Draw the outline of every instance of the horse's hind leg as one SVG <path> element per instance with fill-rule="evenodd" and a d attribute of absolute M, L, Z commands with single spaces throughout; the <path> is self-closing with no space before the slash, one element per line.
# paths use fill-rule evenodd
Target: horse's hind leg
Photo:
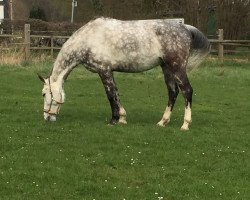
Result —
<path fill-rule="evenodd" d="M 168 103 L 162 118 L 161 121 L 157 123 L 158 126 L 162 126 L 163 127 L 168 123 L 169 123 L 172 111 L 177 97 L 179 92 L 179 89 L 177 84 L 173 75 L 168 69 L 166 65 L 162 65 L 162 69 L 164 76 L 165 82 L 167 86 L 168 90 L 168 96 L 169 98 Z"/>
<path fill-rule="evenodd" d="M 122 107 L 120 103 L 118 91 L 113 77 L 113 72 L 108 70 L 104 70 L 106 71 L 100 71 L 99 74 L 100 77 L 104 86 L 108 99 L 109 100 L 112 112 L 112 117 L 110 121 L 110 124 L 114 124 L 119 123 L 125 124 L 127 123 L 126 118 L 126 112 L 124 108 Z"/>
<path fill-rule="evenodd" d="M 193 90 L 188 79 L 187 75 L 185 71 L 179 71 L 174 74 L 175 79 L 178 85 L 182 92 L 183 96 L 185 100 L 185 109 L 184 122 L 181 128 L 181 130 L 185 130 L 183 131 L 189 130 L 189 125 L 191 122 L 191 114 L 192 98 Z"/>

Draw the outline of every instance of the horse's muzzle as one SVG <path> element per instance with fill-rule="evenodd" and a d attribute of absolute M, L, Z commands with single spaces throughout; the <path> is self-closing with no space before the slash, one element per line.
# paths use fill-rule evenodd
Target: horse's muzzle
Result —
<path fill-rule="evenodd" d="M 55 122 L 56 120 L 56 115 L 53 115 L 46 112 L 44 112 L 44 120 L 46 121 Z"/>

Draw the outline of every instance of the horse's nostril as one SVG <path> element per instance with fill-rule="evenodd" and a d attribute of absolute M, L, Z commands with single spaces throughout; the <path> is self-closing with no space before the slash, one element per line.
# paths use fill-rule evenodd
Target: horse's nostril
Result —
<path fill-rule="evenodd" d="M 50 121 L 50 116 L 46 116 L 45 119 L 45 121 Z"/>

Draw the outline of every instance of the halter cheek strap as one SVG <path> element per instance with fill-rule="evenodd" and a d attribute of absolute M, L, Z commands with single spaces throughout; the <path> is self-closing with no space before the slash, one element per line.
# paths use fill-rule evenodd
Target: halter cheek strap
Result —
<path fill-rule="evenodd" d="M 49 107 L 46 111 L 46 109 L 44 109 L 44 112 L 49 114 L 52 115 L 57 115 L 59 112 L 60 108 L 63 103 L 62 100 L 62 95 L 61 97 L 61 101 L 58 101 L 54 99 L 53 94 L 51 89 L 50 76 L 49 78 L 49 89 L 51 97 L 51 102 Z M 57 111 L 53 112 L 51 110 L 53 102 L 53 101 L 57 103 L 58 105 L 59 103 L 59 105 L 56 110 Z"/>

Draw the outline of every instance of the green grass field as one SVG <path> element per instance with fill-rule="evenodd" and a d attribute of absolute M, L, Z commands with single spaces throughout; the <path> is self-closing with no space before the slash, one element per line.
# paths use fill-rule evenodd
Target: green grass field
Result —
<path fill-rule="evenodd" d="M 161 118 L 167 102 L 167 93 L 160 68 L 140 74 L 115 74 L 122 102 L 128 114 L 128 125 L 108 126 L 107 124 L 112 114 L 102 85 L 98 76 L 87 71 L 80 67 L 72 72 L 65 84 L 66 101 L 62 108 L 57 122 L 53 123 L 44 122 L 42 114 L 43 102 L 41 94 L 42 85 L 35 73 L 48 74 L 51 68 L 51 62 L 34 64 L 26 62 L 21 66 L 0 66 L 1 77 L 0 84 L 0 199 L 5 200 L 29 199 L 88 200 L 185 200 L 198 199 L 203 200 L 230 199 L 245 200 L 250 199 L 250 155 L 249 151 L 250 127 L 250 63 L 241 63 L 227 62 L 223 64 L 210 60 L 189 75 L 194 91 L 193 110 L 193 121 L 188 132 L 181 132 L 180 128 L 182 124 L 184 112 L 184 102 L 181 94 L 178 98 L 170 124 L 164 128 L 160 128 L 155 125 Z"/>

